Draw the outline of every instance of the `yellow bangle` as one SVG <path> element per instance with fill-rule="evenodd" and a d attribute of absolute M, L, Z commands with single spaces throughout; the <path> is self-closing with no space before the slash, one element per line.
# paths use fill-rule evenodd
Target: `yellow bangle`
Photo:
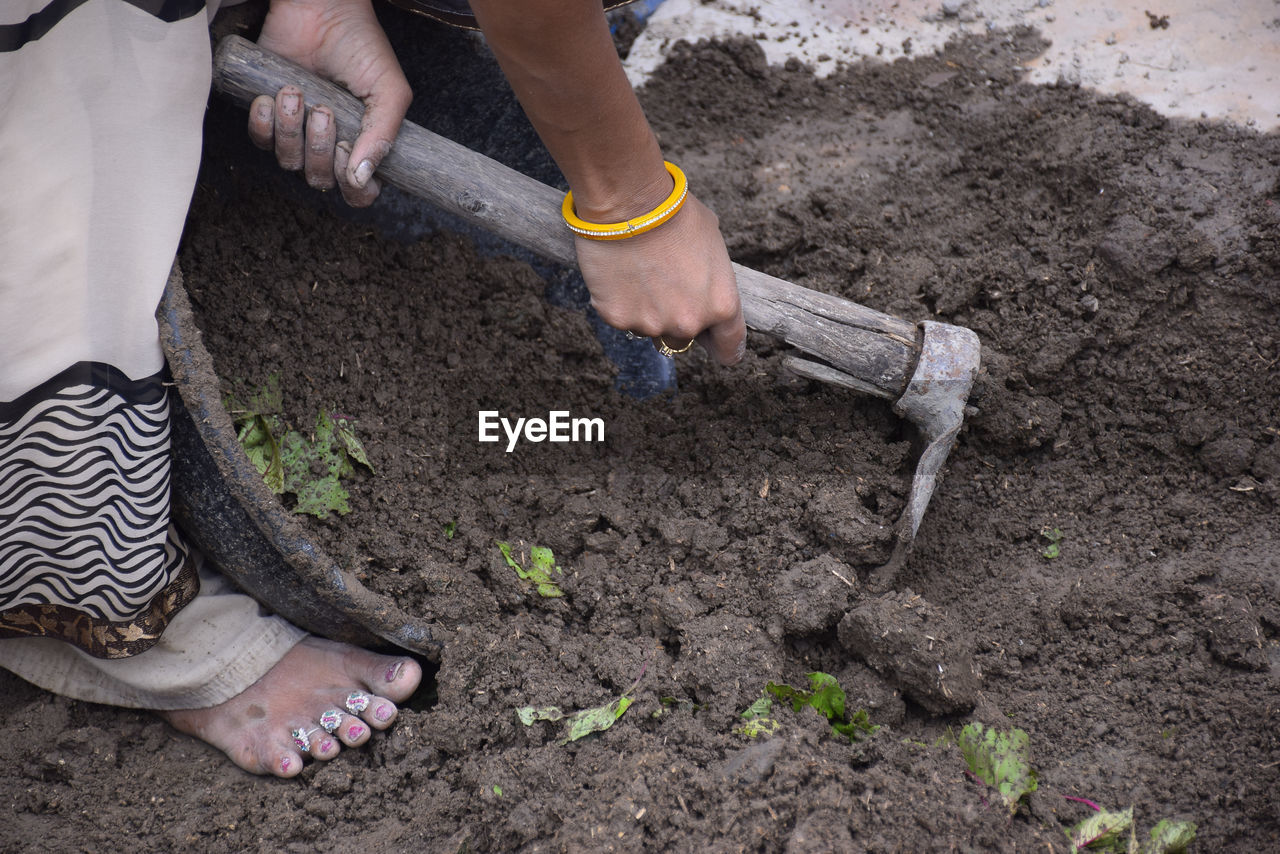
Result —
<path fill-rule="evenodd" d="M 575 233 L 589 239 L 600 240 L 620 240 L 652 230 L 672 218 L 681 208 L 688 194 L 687 178 L 682 171 L 670 161 L 664 161 L 665 168 L 676 183 L 671 194 L 653 211 L 623 222 L 600 224 L 587 222 L 578 217 L 574 208 L 572 192 L 567 192 L 562 203 L 562 215 L 567 226 Z"/>

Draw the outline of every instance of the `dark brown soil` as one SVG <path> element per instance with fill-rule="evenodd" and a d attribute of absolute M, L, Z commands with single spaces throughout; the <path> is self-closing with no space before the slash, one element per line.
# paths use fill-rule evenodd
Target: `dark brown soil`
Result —
<path fill-rule="evenodd" d="M 1019 83 L 1017 69 L 1040 45 L 1020 34 L 954 44 L 943 56 L 856 67 L 823 81 L 799 67 L 768 68 L 755 44 L 681 46 L 643 96 L 666 149 L 716 211 L 737 260 L 911 319 L 940 318 L 978 331 L 987 365 L 969 422 L 894 593 L 870 594 L 864 580 L 884 560 L 913 466 L 911 434 L 881 403 L 781 375 L 777 344 L 756 335 L 744 365 L 718 370 L 697 356 L 680 357 L 680 393 L 641 402 L 622 395 L 583 315 L 547 304 L 544 279 L 524 261 L 482 256 L 456 235 L 399 244 L 245 182 L 211 153 L 180 259 L 222 377 L 254 385 L 278 371 L 292 419 L 308 424 L 321 406 L 355 416 L 377 473 L 355 479 L 350 516 L 313 525 L 317 542 L 370 585 L 449 631 L 433 696 L 425 691 L 390 733 L 292 781 L 253 778 L 147 715 L 57 699 L 9 678 L 5 850 L 27 850 L 35 838 L 57 850 L 364 851 L 1066 851 L 1062 827 L 1089 813 L 1074 797 L 1135 810 L 1140 833 L 1165 816 L 1196 820 L 1199 851 L 1280 851 L 1280 522 L 1280 330 L 1280 139 L 1217 125 L 1168 121 L 1129 101 Z M 973 781 L 947 732 L 970 720 L 1027 730 L 1042 785 L 1013 820 Z M 769 680 L 801 685 L 810 670 L 829 671 L 881 730 L 852 745 L 811 712 L 778 711 L 779 733 L 755 742 L 734 731 Z M 560 409 L 605 420 L 603 444 L 479 444 L 479 409 L 526 417 Z M 585 708 L 611 701 L 638 680 L 633 705 L 609 731 L 561 746 L 562 724 L 518 722 L 521 705 Z M 550 546 L 564 570 L 562 599 L 542 599 L 505 564 L 494 541 Z M 1051 528 L 1061 529 L 1060 557 L 1044 557 Z"/>

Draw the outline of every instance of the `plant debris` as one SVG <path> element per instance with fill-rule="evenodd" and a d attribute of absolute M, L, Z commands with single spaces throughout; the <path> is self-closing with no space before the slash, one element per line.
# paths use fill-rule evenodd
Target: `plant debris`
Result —
<path fill-rule="evenodd" d="M 1046 528 L 1041 531 L 1041 536 L 1048 541 L 1048 545 L 1041 552 L 1042 556 L 1048 559 L 1053 559 L 1059 557 L 1061 552 L 1060 545 L 1064 535 L 1060 529 L 1055 527 L 1051 529 Z"/>
<path fill-rule="evenodd" d="M 1146 841 L 1139 842 L 1135 832 L 1133 806 L 1123 810 L 1109 810 L 1095 807 L 1095 814 L 1079 822 L 1066 832 L 1071 846 L 1071 854 L 1088 854 L 1093 851 L 1102 854 L 1182 854 L 1195 838 L 1196 826 L 1194 822 L 1163 819 L 1153 827 Z"/>
<path fill-rule="evenodd" d="M 759 698 L 739 715 L 746 721 L 741 725 L 733 731 L 751 738 L 756 738 L 762 735 L 770 735 L 781 729 L 781 723 L 771 717 L 773 701 L 767 694 Z"/>
<path fill-rule="evenodd" d="M 1037 774 L 1030 764 L 1029 737 L 1025 731 L 1016 728 L 1007 733 L 998 732 L 994 727 L 985 730 L 981 723 L 970 723 L 962 729 L 958 741 L 970 773 L 987 785 L 997 790 L 1010 813 L 1016 812 L 1021 799 L 1038 788 Z"/>
<path fill-rule="evenodd" d="M 642 667 L 634 682 L 617 698 L 600 706 L 578 711 L 567 715 L 558 707 L 521 707 L 516 710 L 517 716 L 526 727 L 538 721 L 557 721 L 567 718 L 569 722 L 566 737 L 557 743 L 562 746 L 591 734 L 609 729 L 623 715 L 633 702 L 632 695 L 639 686 L 651 662 L 652 656 Z"/>
<path fill-rule="evenodd" d="M 332 416 L 323 410 L 319 413 L 312 433 L 309 437 L 292 428 L 284 419 L 278 375 L 272 374 L 263 388 L 249 395 L 245 404 L 228 395 L 224 403 L 238 430 L 237 437 L 246 454 L 273 493 L 295 495 L 294 512 L 326 519 L 331 511 L 343 516 L 350 512 L 349 495 L 340 480 L 354 475 L 354 462 L 373 470 L 363 446 L 354 433 L 354 420 L 345 416 Z"/>
<path fill-rule="evenodd" d="M 567 715 L 558 707 L 521 707 L 516 710 L 517 718 L 527 727 L 538 721 L 559 721 L 567 718 L 569 722 L 566 737 L 557 743 L 562 746 L 582 738 L 592 733 L 607 730 L 623 715 L 633 702 L 629 696 L 623 695 L 603 705 L 583 710 Z"/>
<path fill-rule="evenodd" d="M 765 691 L 780 701 L 789 702 L 796 713 L 807 707 L 812 708 L 824 716 L 831 723 L 833 734 L 847 737 L 852 742 L 860 741 L 874 734 L 880 727 L 871 723 L 866 710 L 859 710 L 846 718 L 846 694 L 832 675 L 821 672 L 810 672 L 808 676 L 812 690 L 797 689 L 788 685 L 769 682 Z M 766 696 L 754 702 L 747 712 L 759 708 L 762 700 L 768 700 Z M 760 719 L 757 714 L 747 720 Z M 742 717 L 748 717 L 745 711 Z"/>
<path fill-rule="evenodd" d="M 534 582 L 538 594 L 546 598 L 555 598 L 563 596 L 563 592 L 556 581 L 552 578 L 552 573 L 562 575 L 563 571 L 556 563 L 551 549 L 544 547 L 531 547 L 529 554 L 529 564 L 528 568 L 514 558 L 510 544 L 499 541 L 497 545 L 509 566 L 514 569 L 521 579 Z"/>

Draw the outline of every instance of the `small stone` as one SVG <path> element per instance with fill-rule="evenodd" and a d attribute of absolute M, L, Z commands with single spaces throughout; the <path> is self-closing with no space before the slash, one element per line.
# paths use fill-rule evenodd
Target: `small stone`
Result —
<path fill-rule="evenodd" d="M 1085 294 L 1080 300 L 1081 309 L 1087 314 L 1091 315 L 1097 312 L 1100 304 L 1098 298 L 1092 294 Z"/>
<path fill-rule="evenodd" d="M 1109 46 L 1117 44 L 1117 36 L 1112 32 L 1105 40 L 1105 44 Z"/>
<path fill-rule="evenodd" d="M 944 16 L 949 17 L 953 17 L 957 16 L 966 4 L 966 0 L 943 0 L 941 8 Z"/>

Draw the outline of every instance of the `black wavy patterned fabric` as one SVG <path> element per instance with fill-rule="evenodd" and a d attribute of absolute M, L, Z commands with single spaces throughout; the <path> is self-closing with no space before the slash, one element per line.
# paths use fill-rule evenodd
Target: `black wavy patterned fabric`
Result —
<path fill-rule="evenodd" d="M 0 404 L 0 611 L 28 605 L 59 605 L 102 621 L 130 620 L 141 614 L 179 573 L 187 555 L 169 527 L 169 402 L 161 374 L 136 381 L 101 363 L 79 363 L 12 402 Z"/>
<path fill-rule="evenodd" d="M 43 37 L 65 18 L 89 0 L 52 0 L 47 5 L 21 22 L 9 24 L 0 24 L 0 52 L 17 51 L 25 45 Z M 206 5 L 205 0 L 110 0 L 110 2 L 125 2 L 168 23 L 186 19 L 203 11 Z"/>

